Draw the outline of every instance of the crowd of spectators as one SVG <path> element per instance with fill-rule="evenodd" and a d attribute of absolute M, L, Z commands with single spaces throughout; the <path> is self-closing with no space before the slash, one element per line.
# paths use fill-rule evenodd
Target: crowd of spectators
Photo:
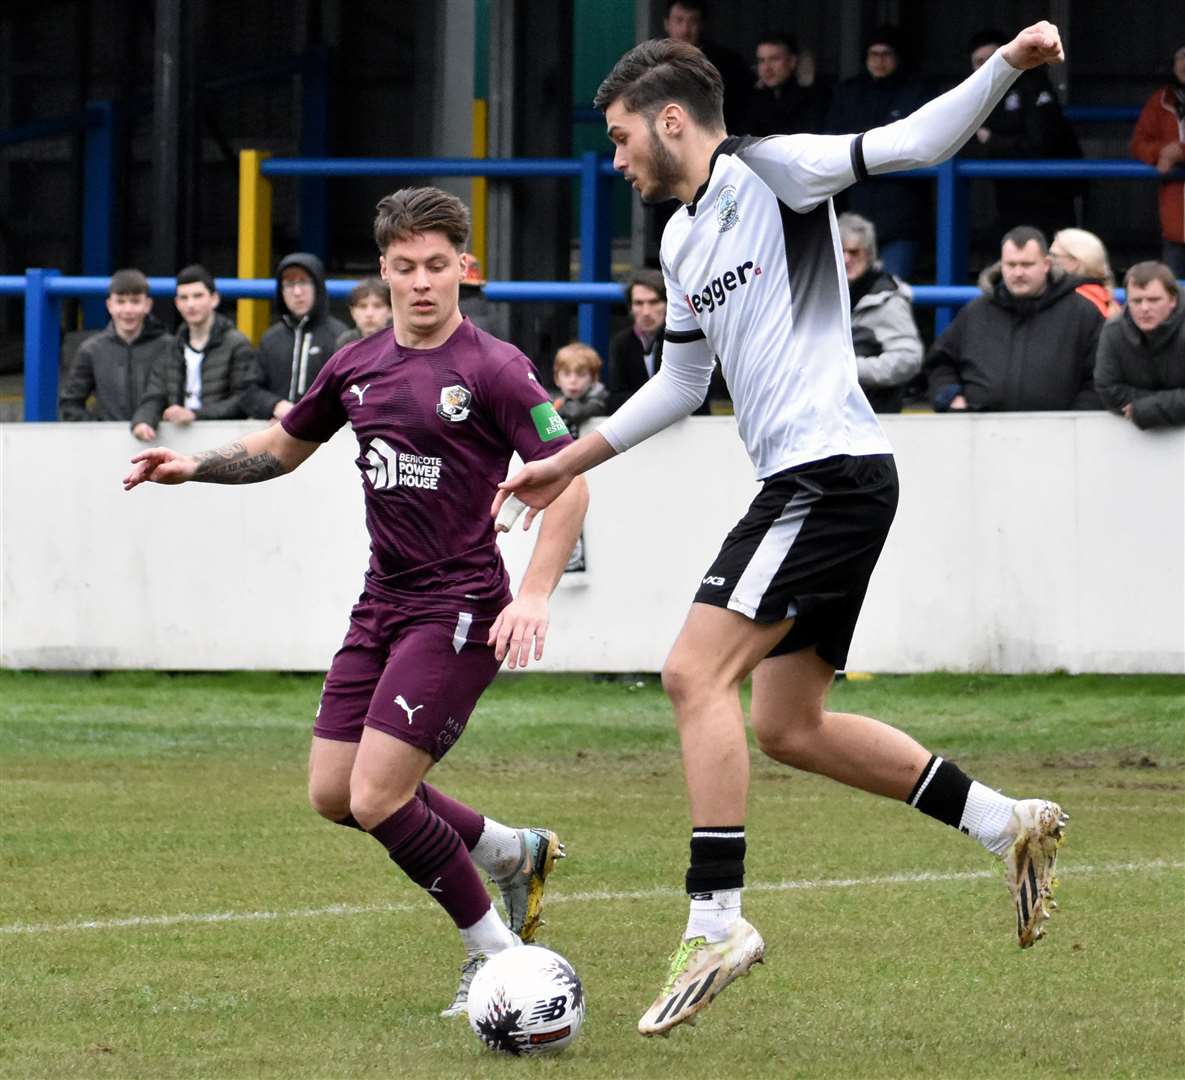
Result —
<path fill-rule="evenodd" d="M 1171 53 L 1171 77 L 1145 101 L 1130 142 L 1131 155 L 1157 168 L 1163 246 L 1160 262 L 1142 261 L 1127 271 L 1127 304 L 1116 302 L 1116 282 L 1103 240 L 1078 226 L 1075 181 L 994 182 L 1000 256 L 978 278 L 983 295 L 964 307 L 926 351 L 913 315 L 909 280 L 920 240 L 932 234 L 927 184 L 882 176 L 854 185 L 837 200 L 853 341 L 861 386 L 878 413 L 928 405 L 938 412 L 1110 408 L 1142 428 L 1185 423 L 1185 315 L 1176 279 L 1185 276 L 1185 43 Z M 178 272 L 175 304 L 181 321 L 174 337 L 153 316 L 148 280 L 139 270 L 120 270 L 112 279 L 107 304 L 111 324 L 82 344 L 60 394 L 61 419 L 128 421 L 137 439 L 153 441 L 159 424 L 223 418 L 279 419 L 298 401 L 336 348 L 390 326 L 388 286 L 378 278 L 362 280 L 349 296 L 350 328 L 330 314 L 323 265 L 315 255 L 294 252 L 280 261 L 276 271 L 275 318 L 256 350 L 223 314 L 212 275 L 196 264 Z M 670 0 L 664 23 L 665 34 L 698 46 L 722 73 L 728 130 L 755 135 L 860 132 L 912 113 L 932 95 L 909 70 L 900 30 L 887 24 L 865 36 L 860 73 L 833 86 L 817 76 L 813 54 L 786 31 L 763 33 L 749 62 L 705 34 L 706 6 L 696 0 Z M 611 339 L 601 382 L 602 360 L 588 345 L 568 344 L 553 358 L 558 410 L 573 431 L 592 416 L 612 413 L 661 368 L 667 296 L 661 272 L 638 268 L 625 284 L 629 323 Z M 1000 159 L 1081 158 L 1081 149 L 1043 66 L 1024 73 L 961 151 L 966 156 Z M 970 68 L 982 66 L 1006 36 L 987 28 L 967 42 Z M 481 269 L 472 261 L 461 310 L 479 318 Z M 699 414 L 729 396 L 719 366 Z"/>

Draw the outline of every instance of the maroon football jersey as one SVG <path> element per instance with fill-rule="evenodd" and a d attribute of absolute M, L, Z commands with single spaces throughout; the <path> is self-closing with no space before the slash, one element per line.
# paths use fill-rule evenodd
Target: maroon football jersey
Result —
<path fill-rule="evenodd" d="M 366 589 L 394 601 L 411 592 L 436 598 L 501 603 L 508 595 L 508 582 L 489 511 L 498 483 L 505 478 L 513 451 L 526 461 L 549 457 L 571 441 L 565 425 L 552 406 L 532 364 L 516 348 L 475 327 L 467 318 L 443 345 L 427 350 L 400 347 L 389 330 L 347 345 L 327 363 L 303 397 L 281 420 L 286 431 L 296 439 L 324 442 L 347 422 L 353 427 L 359 443 L 358 467 L 365 494 L 366 522 L 372 545 Z"/>

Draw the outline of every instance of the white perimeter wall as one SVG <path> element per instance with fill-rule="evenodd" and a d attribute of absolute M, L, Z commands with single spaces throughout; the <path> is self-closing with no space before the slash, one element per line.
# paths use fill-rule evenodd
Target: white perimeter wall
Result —
<path fill-rule="evenodd" d="M 1065 414 L 951 417 L 909 416 L 884 418 L 898 457 L 903 492 L 898 517 L 870 590 L 849 662 L 853 670 L 1185 672 L 1185 431 L 1145 433 L 1108 414 Z M 0 426 L 3 602 L 0 664 L 14 668 L 324 669 L 343 634 L 368 553 L 353 435 L 344 431 L 291 476 L 257 486 L 144 487 L 125 495 L 119 482 L 137 445 L 122 424 L 15 424 Z M 590 570 L 578 583 L 565 581 L 556 592 L 544 666 L 553 670 L 634 671 L 659 669 L 703 572 L 757 488 L 731 418 L 691 418 L 593 473 L 586 537 Z M 163 430 L 163 442 L 184 452 L 220 444 L 258 425 L 226 422 Z M 513 534 L 502 543 L 516 583 L 535 532 Z"/>

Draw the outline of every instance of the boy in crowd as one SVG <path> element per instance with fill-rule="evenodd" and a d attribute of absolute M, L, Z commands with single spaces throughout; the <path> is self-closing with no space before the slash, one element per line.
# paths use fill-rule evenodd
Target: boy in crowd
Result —
<path fill-rule="evenodd" d="M 359 282 L 351 292 L 348 299 L 349 310 L 354 327 L 343 332 L 338 338 L 336 344 L 338 348 L 390 326 L 392 322 L 392 316 L 389 293 L 383 281 L 376 277 L 369 277 Z"/>
<path fill-rule="evenodd" d="M 82 343 L 59 398 L 61 419 L 65 421 L 130 421 L 134 436 L 143 441 L 155 439 L 155 427 L 137 415 L 153 367 L 172 345 L 173 339 L 151 314 L 152 306 L 147 277 L 138 269 L 121 269 L 111 277 L 106 304 L 111 320 L 106 329 Z M 94 407 L 88 407 L 88 400 L 94 395 Z"/>
<path fill-rule="evenodd" d="M 183 322 L 173 343 L 150 374 L 147 389 L 137 413 L 137 419 L 155 428 L 161 419 L 184 426 L 197 420 L 240 419 L 247 416 L 241 395 L 256 381 L 256 352 L 245 335 L 217 310 L 220 300 L 212 274 L 200 264 L 193 264 L 177 272 L 175 303 Z"/>
<path fill-rule="evenodd" d="M 608 411 L 608 391 L 599 378 L 602 364 L 598 353 L 588 345 L 578 342 L 573 342 L 561 348 L 556 355 L 553 366 L 555 382 L 561 394 L 555 402 L 556 410 L 564 421 L 573 437 L 578 436 L 580 426 L 587 420 L 593 417 L 606 415 Z"/>
<path fill-rule="evenodd" d="M 249 416 L 265 419 L 280 419 L 299 401 L 336 349 L 338 339 L 348 328 L 329 313 L 324 267 L 319 258 L 309 253 L 293 253 L 280 260 L 276 276 L 276 297 L 281 316 L 264 334 L 260 342 L 258 380 L 246 393 L 244 400 Z"/>
<path fill-rule="evenodd" d="M 555 403 L 556 410 L 567 426 L 571 436 L 577 437 L 582 424 L 593 417 L 608 415 L 609 390 L 599 380 L 602 363 L 596 350 L 582 342 L 573 342 L 558 350 L 553 364 L 554 378 L 560 394 Z M 580 572 L 587 570 L 583 532 L 575 546 L 565 569 L 565 573 Z"/>

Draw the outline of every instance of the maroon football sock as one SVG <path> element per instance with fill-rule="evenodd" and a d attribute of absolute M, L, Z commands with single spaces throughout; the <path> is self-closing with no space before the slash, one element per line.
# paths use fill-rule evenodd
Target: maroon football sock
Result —
<path fill-rule="evenodd" d="M 414 798 L 369 831 L 387 850 L 391 859 L 418 885 L 425 889 L 448 913 L 459 928 L 464 929 L 476 924 L 491 907 L 490 898 L 457 832 L 421 799 Z"/>
<path fill-rule="evenodd" d="M 484 827 L 484 817 L 464 804 L 452 798 L 425 782 L 421 782 L 417 788 L 416 795 L 436 814 L 449 824 L 460 837 L 467 850 L 472 851 L 481 837 Z"/>

